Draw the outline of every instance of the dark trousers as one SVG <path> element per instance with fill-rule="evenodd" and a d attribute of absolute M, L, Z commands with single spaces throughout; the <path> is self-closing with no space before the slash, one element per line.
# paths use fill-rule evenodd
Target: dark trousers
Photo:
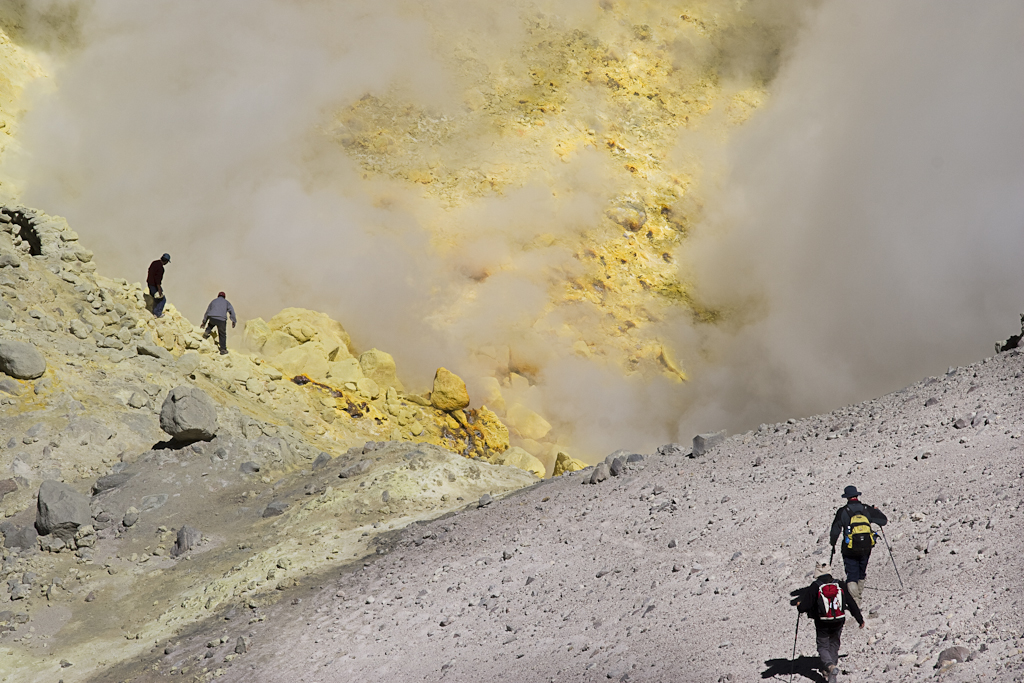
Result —
<path fill-rule="evenodd" d="M 866 571 L 870 553 L 862 557 L 843 557 L 847 583 L 854 582 L 858 582 L 866 578 Z"/>
<path fill-rule="evenodd" d="M 835 626 L 821 627 L 816 625 L 816 644 L 819 656 L 825 668 L 829 666 L 838 664 L 839 654 L 843 624 L 840 624 L 837 629 Z"/>
<path fill-rule="evenodd" d="M 149 285 L 148 286 L 150 294 L 153 299 L 153 307 L 152 312 L 154 316 L 159 318 L 163 315 L 163 311 L 166 304 L 166 298 L 165 296 L 157 298 L 159 288 Z"/>
<path fill-rule="evenodd" d="M 227 335 L 227 320 L 210 318 L 208 321 L 205 332 L 207 335 L 211 333 L 214 328 L 216 328 L 220 349 L 221 354 L 227 353 L 226 341 Z"/>

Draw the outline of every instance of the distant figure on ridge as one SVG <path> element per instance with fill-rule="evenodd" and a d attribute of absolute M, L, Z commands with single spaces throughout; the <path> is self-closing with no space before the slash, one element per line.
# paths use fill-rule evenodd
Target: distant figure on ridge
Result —
<path fill-rule="evenodd" d="M 838 679 L 838 665 L 842 631 L 845 625 L 846 611 L 850 611 L 862 629 L 866 626 L 861 611 L 855 600 L 851 598 L 847 583 L 833 578 L 828 565 L 820 563 L 815 566 L 815 580 L 799 594 L 796 603 L 798 611 L 814 619 L 818 652 L 829 683 L 836 683 Z"/>
<path fill-rule="evenodd" d="M 161 258 L 152 262 L 149 267 L 147 277 L 147 282 L 150 294 L 154 301 L 152 311 L 153 315 L 157 318 L 161 318 L 166 302 L 166 298 L 163 292 L 162 283 L 166 264 L 170 263 L 170 254 L 164 253 Z"/>
<path fill-rule="evenodd" d="M 1020 334 L 1012 335 L 1008 338 L 1000 342 L 996 342 L 995 347 L 996 354 L 998 353 L 1014 349 L 1019 347 L 1022 338 L 1024 338 L 1024 313 L 1022 313 L 1020 317 L 1021 323 L 1021 330 Z"/>
<path fill-rule="evenodd" d="M 227 337 L 226 325 L 228 316 L 230 316 L 232 328 L 236 327 L 236 316 L 232 305 L 226 298 L 225 292 L 222 291 L 208 306 L 201 325 L 205 330 L 203 334 L 204 339 L 209 337 L 213 329 L 216 328 L 219 342 L 220 354 L 224 355 L 228 354 L 226 341 Z"/>
<path fill-rule="evenodd" d="M 887 524 L 887 517 L 874 506 L 867 506 L 859 501 L 860 493 L 855 486 L 850 485 L 845 488 L 842 495 L 848 502 L 836 512 L 830 533 L 830 542 L 834 556 L 836 542 L 842 534 L 841 554 L 843 558 L 847 581 L 851 593 L 856 600 L 860 599 L 865 586 L 867 565 L 877 537 L 870 525 L 875 524 L 881 527 Z"/>

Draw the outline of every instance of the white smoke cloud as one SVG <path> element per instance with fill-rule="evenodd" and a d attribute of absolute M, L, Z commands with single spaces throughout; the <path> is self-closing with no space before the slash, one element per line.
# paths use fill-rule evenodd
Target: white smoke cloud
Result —
<path fill-rule="evenodd" d="M 476 397 L 480 385 L 467 350 L 508 344 L 534 375 L 528 403 L 570 434 L 583 455 L 601 455 L 621 446 L 644 448 L 716 428 L 745 429 L 759 422 L 828 409 L 980 357 L 1013 326 L 1020 303 L 1023 201 L 1021 8 L 993 2 L 955 10 L 921 2 L 826 4 L 806 16 L 810 2 L 774 2 L 748 7 L 750 21 L 715 43 L 685 24 L 671 50 L 682 70 L 719 54 L 722 79 L 742 81 L 750 71 L 775 79 L 769 104 L 734 137 L 726 155 L 714 131 L 685 130 L 668 162 L 699 175 L 705 218 L 678 253 L 703 300 L 731 314 L 717 326 L 693 325 L 685 315 L 652 301 L 660 336 L 682 355 L 691 383 L 623 375 L 615 363 L 576 357 L 558 333 L 567 321 L 589 341 L 600 340 L 604 313 L 591 303 L 550 310 L 551 284 L 582 272 L 565 240 L 594 225 L 615 190 L 607 158 L 584 149 L 524 175 L 520 185 L 452 212 L 408 184 L 370 176 L 337 145 L 325 143 L 333 114 L 367 94 L 399 97 L 439 116 L 460 111 L 474 78 L 512 78 L 530 31 L 546 22 L 587 29 L 604 13 L 623 10 L 607 0 L 536 0 L 489 6 L 463 0 L 430 3 L 227 0 L 215 3 L 109 1 L 49 4 L 74 8 L 75 39 L 51 91 L 37 93 L 20 132 L 22 155 L 4 162 L 25 188 L 23 202 L 66 217 L 95 250 L 103 273 L 141 281 L 148 262 L 166 250 L 173 255 L 166 282 L 171 302 L 197 321 L 214 292 L 226 290 L 242 317 L 269 316 L 285 305 L 323 309 L 344 323 L 358 345 L 394 352 L 406 385 L 422 390 L 438 365 L 464 373 Z M 681 3 L 631 3 L 632 21 L 616 28 L 625 38 L 645 20 L 657 29 L 688 9 Z M 581 124 L 601 131 L 606 124 L 596 105 L 580 114 Z M 810 21 L 789 51 L 778 51 L 806 17 Z M 468 152 L 454 139 L 440 162 Z M 705 4 L 708 13 L 737 10 L 725 2 Z"/>
<path fill-rule="evenodd" d="M 964 9 L 921 2 L 894 3 L 829 3 L 819 10 L 775 83 L 773 101 L 732 140 L 728 179 L 715 192 L 706 187 L 707 219 L 684 250 L 705 300 L 737 310 L 744 327 L 707 330 L 705 344 L 714 360 L 698 377 L 694 389 L 712 400 L 687 420 L 736 427 L 812 412 L 871 397 L 954 365 L 976 361 L 992 352 L 992 343 L 1013 331 L 1024 293 L 1024 130 L 1018 116 L 1024 104 L 1024 44 L 1019 39 L 1024 7 L 1016 3 L 980 3 Z"/>

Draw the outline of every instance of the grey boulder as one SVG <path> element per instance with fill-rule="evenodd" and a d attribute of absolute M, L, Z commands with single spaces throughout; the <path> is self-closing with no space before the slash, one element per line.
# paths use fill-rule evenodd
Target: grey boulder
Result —
<path fill-rule="evenodd" d="M 199 545 L 202 537 L 201 533 L 195 528 L 184 525 L 178 530 L 175 544 L 171 551 L 172 557 L 177 557 L 185 553 Z"/>
<path fill-rule="evenodd" d="M 183 385 L 172 389 L 163 403 L 160 413 L 160 428 L 170 435 L 173 440 L 181 442 L 189 442 L 214 439 L 217 429 L 217 416 L 216 405 L 210 397 L 199 388 Z"/>
<path fill-rule="evenodd" d="M 24 380 L 37 378 L 43 375 L 46 369 L 46 363 L 41 353 L 32 344 L 13 340 L 0 340 L 0 371 L 14 378 Z"/>
<path fill-rule="evenodd" d="M 692 457 L 698 457 L 704 455 L 712 448 L 724 442 L 726 434 L 725 431 L 715 432 L 716 433 L 699 434 L 693 438 Z"/>
<path fill-rule="evenodd" d="M 89 498 L 62 483 L 50 480 L 43 482 L 40 486 L 37 498 L 37 513 L 35 525 L 38 532 L 42 535 L 53 534 L 65 541 L 73 539 L 79 527 L 91 524 L 92 520 Z"/>

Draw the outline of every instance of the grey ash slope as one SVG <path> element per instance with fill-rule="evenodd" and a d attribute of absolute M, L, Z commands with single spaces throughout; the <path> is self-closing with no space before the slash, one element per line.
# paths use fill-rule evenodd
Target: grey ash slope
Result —
<path fill-rule="evenodd" d="M 223 665 L 223 681 L 488 681 L 751 681 L 787 675 L 796 614 L 787 602 L 790 590 L 808 582 L 815 559 L 828 558 L 827 531 L 843 485 L 854 483 L 889 514 L 888 536 L 906 588 L 902 593 L 884 547 L 874 552 L 863 606 L 871 613 L 868 630 L 845 630 L 841 680 L 1016 681 L 1022 678 L 1020 484 L 1024 354 L 1012 352 L 860 405 L 735 436 L 700 458 L 653 455 L 600 485 L 584 484 L 588 471 L 551 480 L 488 506 L 411 528 L 391 553 L 337 579 L 298 604 L 283 602 L 249 632 L 250 652 Z M 935 671 L 938 652 L 955 644 L 968 647 L 973 660 Z M 805 621 L 799 639 L 799 654 L 814 656 L 813 630 Z M 203 656 L 198 639 L 175 655 Z M 797 680 L 823 680 L 804 666 Z"/>

